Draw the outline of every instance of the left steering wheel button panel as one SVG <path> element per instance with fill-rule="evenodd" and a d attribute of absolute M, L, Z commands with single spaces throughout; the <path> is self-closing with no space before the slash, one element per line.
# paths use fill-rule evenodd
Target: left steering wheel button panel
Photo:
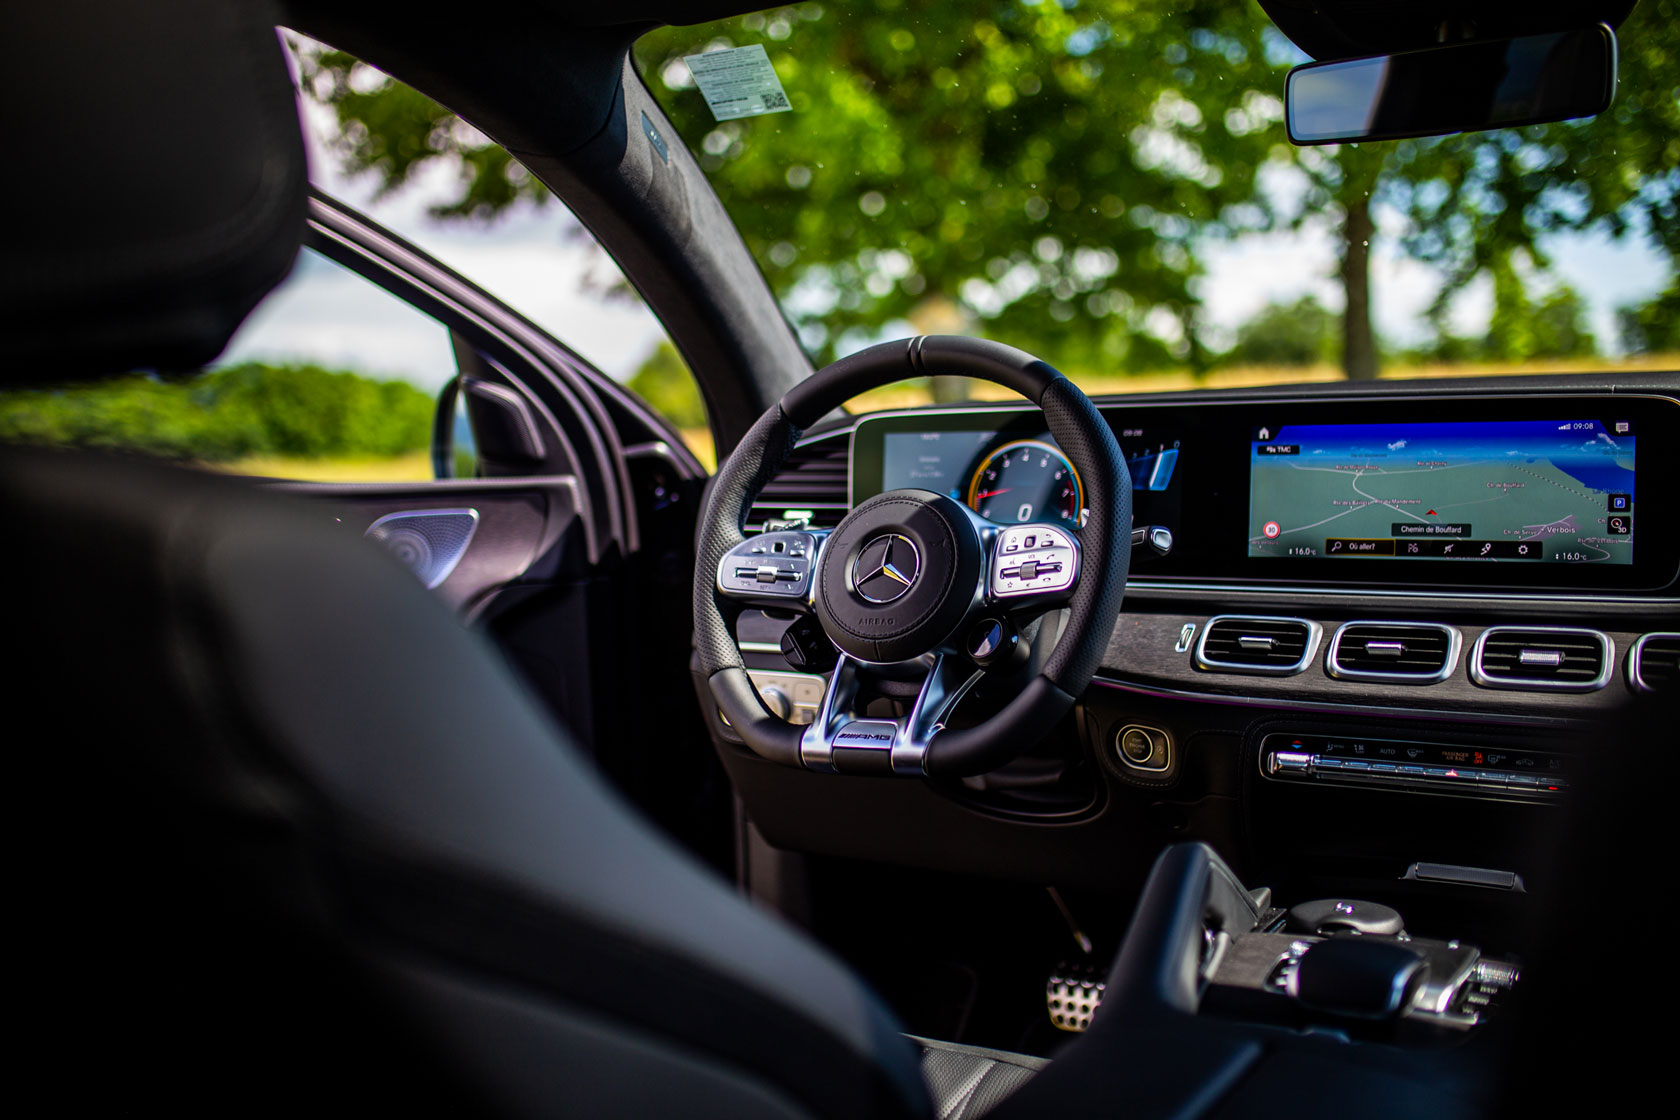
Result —
<path fill-rule="evenodd" d="M 723 593 L 746 597 L 768 597 L 782 599 L 801 599 L 809 592 L 811 569 L 817 545 L 815 535 L 802 531 L 782 531 L 753 536 L 731 549 L 719 562 L 716 584 Z"/>

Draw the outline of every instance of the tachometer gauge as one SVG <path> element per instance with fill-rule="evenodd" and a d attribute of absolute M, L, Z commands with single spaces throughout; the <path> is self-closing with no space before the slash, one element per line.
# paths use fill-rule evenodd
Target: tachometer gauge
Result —
<path fill-rule="evenodd" d="M 1000 446 L 981 463 L 968 486 L 967 504 L 982 516 L 995 522 L 1016 523 L 1059 519 L 1075 526 L 1084 503 L 1082 485 L 1074 467 L 1054 446 L 1039 440 L 1018 440 Z"/>

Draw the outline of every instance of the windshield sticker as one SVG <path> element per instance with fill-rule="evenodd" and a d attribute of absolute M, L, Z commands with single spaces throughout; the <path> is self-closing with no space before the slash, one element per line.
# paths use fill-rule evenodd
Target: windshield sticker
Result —
<path fill-rule="evenodd" d="M 695 82 L 717 120 L 724 121 L 777 112 L 790 111 L 791 106 L 762 44 L 745 46 L 688 56 L 684 59 Z"/>

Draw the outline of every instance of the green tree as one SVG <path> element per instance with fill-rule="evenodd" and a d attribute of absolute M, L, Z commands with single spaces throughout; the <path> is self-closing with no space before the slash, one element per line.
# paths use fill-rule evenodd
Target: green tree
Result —
<path fill-rule="evenodd" d="M 440 158 L 458 168 L 458 195 L 431 208 L 433 218 L 491 220 L 522 199 L 541 206 L 551 197 L 547 189 L 501 147 L 438 103 L 349 54 L 306 41 L 293 40 L 304 95 L 334 111 L 339 128 L 326 141 L 347 174 L 371 174 L 377 183 L 380 196 L 404 186 L 422 165 Z"/>
<path fill-rule="evenodd" d="M 1498 257 L 1490 267 L 1494 278 L 1495 304 L 1481 356 L 1487 359 L 1517 361 L 1535 358 L 1561 358 L 1593 355 L 1596 351 L 1596 340 L 1585 324 L 1585 305 L 1579 295 L 1567 286 L 1561 286 L 1537 302 L 1533 300 L 1523 279 L 1506 257 Z"/>
<path fill-rule="evenodd" d="M 934 318 L 947 305 L 997 338 L 1054 352 L 1064 364 L 1133 367 L 1158 365 L 1161 350 L 1144 325 L 1170 323 L 1179 360 L 1203 365 L 1194 288 L 1199 240 L 1264 225 L 1252 184 L 1280 112 L 1276 64 L 1266 58 L 1259 12 L 1212 0 L 1026 4 L 1012 0 L 957 6 L 930 0 L 879 0 L 841 10 L 805 3 L 728 21 L 652 31 L 636 45 L 636 61 L 727 201 L 737 225 L 817 358 L 831 358 L 843 341 L 896 321 Z M 303 47 L 304 91 L 333 107 L 341 128 L 336 148 L 347 171 L 374 173 L 385 190 L 401 184 L 427 159 L 453 161 L 461 168 L 460 195 L 434 208 L 438 216 L 484 217 L 539 189 L 524 179 L 509 193 L 504 168 L 490 167 L 473 131 L 460 128 L 447 111 L 341 53 Z M 765 45 L 792 103 L 794 112 L 720 124 L 713 119 L 680 60 L 713 45 Z"/>
<path fill-rule="evenodd" d="M 1440 266 L 1446 278 L 1431 313 L 1439 328 L 1456 294 L 1481 275 L 1493 277 L 1496 299 L 1526 300 L 1521 284 L 1511 283 L 1513 260 L 1522 258 L 1543 272 L 1552 266 L 1544 244 L 1549 234 L 1598 229 L 1615 238 L 1644 237 L 1667 258 L 1671 274 L 1680 266 L 1680 86 L 1680 0 L 1641 0 L 1619 31 L 1618 88 L 1611 108 L 1596 118 L 1393 144 L 1384 162 L 1384 200 L 1396 206 L 1406 219 L 1402 248 L 1412 257 Z"/>
<path fill-rule="evenodd" d="M 1202 366 L 1194 281 L 1199 240 L 1264 224 L 1252 183 L 1270 145 L 1263 132 L 1278 115 L 1272 71 L 1252 12 L 1224 3 L 1100 2 L 1080 5 L 879 0 L 834 12 L 808 3 L 734 21 L 650 32 L 635 48 L 643 72 L 719 189 L 753 251 L 819 359 L 894 320 L 917 322 L 951 303 L 992 337 L 1055 354 L 1064 365 L 1112 367 L 1155 358 L 1130 354 L 1145 326 L 1174 321 L 1179 359 Z M 791 113 L 724 123 L 714 121 L 680 59 L 711 46 L 764 44 L 794 108 Z"/>
<path fill-rule="evenodd" d="M 1273 150 L 1274 159 L 1281 164 L 1291 164 L 1304 175 L 1306 188 L 1299 200 L 1293 225 L 1329 219 L 1338 245 L 1337 280 L 1344 295 L 1344 309 L 1340 319 L 1340 354 L 1343 371 L 1351 380 L 1375 379 L 1379 368 L 1379 351 L 1371 313 L 1370 266 L 1371 244 L 1376 234 L 1374 213 L 1390 155 L 1381 145 L 1333 145 L 1317 148 L 1291 149 L 1280 144 Z"/>
<path fill-rule="evenodd" d="M 1661 294 L 1645 303 L 1619 309 L 1617 315 L 1618 329 L 1623 347 L 1633 353 L 1680 352 L 1680 282 L 1673 283 Z"/>
<path fill-rule="evenodd" d="M 627 383 L 628 387 L 673 425 L 681 429 L 705 428 L 707 421 L 705 407 L 691 372 L 673 345 L 663 339 Z"/>
<path fill-rule="evenodd" d="M 1337 334 L 1340 318 L 1325 308 L 1315 297 L 1308 295 L 1291 304 L 1270 303 L 1238 329 L 1236 344 L 1220 358 L 1223 364 L 1304 366 L 1334 360 L 1337 350 Z"/>
<path fill-rule="evenodd" d="M 988 0 L 960 5 L 928 0 L 871 0 L 839 8 L 806 2 L 728 21 L 652 31 L 635 44 L 637 64 L 714 182 L 809 349 L 820 359 L 894 322 L 949 318 L 1081 368 L 1144 368 L 1157 362 L 1162 335 L 1193 368 L 1204 367 L 1196 283 L 1206 242 L 1287 221 L 1330 224 L 1339 247 L 1337 278 L 1345 296 L 1339 353 L 1348 377 L 1375 377 L 1380 359 L 1371 316 L 1370 251 L 1387 207 L 1402 217 L 1402 250 L 1443 270 L 1437 324 L 1463 287 L 1520 251 L 1544 272 L 1547 234 L 1589 228 L 1647 237 L 1680 260 L 1680 104 L 1672 80 L 1680 64 L 1680 0 L 1642 0 L 1623 29 L 1619 101 L 1598 119 L 1425 140 L 1293 150 L 1281 137 L 1282 70 L 1300 58 L 1256 7 L 1203 0 Z M 454 161 L 461 170 L 459 195 L 435 208 L 439 216 L 485 218 L 542 189 L 445 110 L 334 51 L 304 61 L 305 89 L 337 111 L 343 162 L 394 187 L 427 159 Z M 794 111 L 718 124 L 692 86 L 681 57 L 707 49 L 758 43 L 766 47 Z M 1282 194 L 1258 189 L 1262 167 L 1299 172 Z"/>

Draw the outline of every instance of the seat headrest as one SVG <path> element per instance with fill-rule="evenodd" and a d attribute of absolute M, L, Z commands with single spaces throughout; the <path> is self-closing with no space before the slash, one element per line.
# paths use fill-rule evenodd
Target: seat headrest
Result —
<path fill-rule="evenodd" d="M 56 0 L 49 4 L 5 4 L 0 26 L 9 53 L 0 74 L 0 102 L 8 105 L 8 169 L 0 179 L 0 212 L 8 227 L 0 239 L 0 385 L 41 384 L 140 369 L 187 370 L 216 357 L 244 317 L 290 270 L 302 241 L 308 180 L 295 100 L 271 4 L 257 0 Z"/>

